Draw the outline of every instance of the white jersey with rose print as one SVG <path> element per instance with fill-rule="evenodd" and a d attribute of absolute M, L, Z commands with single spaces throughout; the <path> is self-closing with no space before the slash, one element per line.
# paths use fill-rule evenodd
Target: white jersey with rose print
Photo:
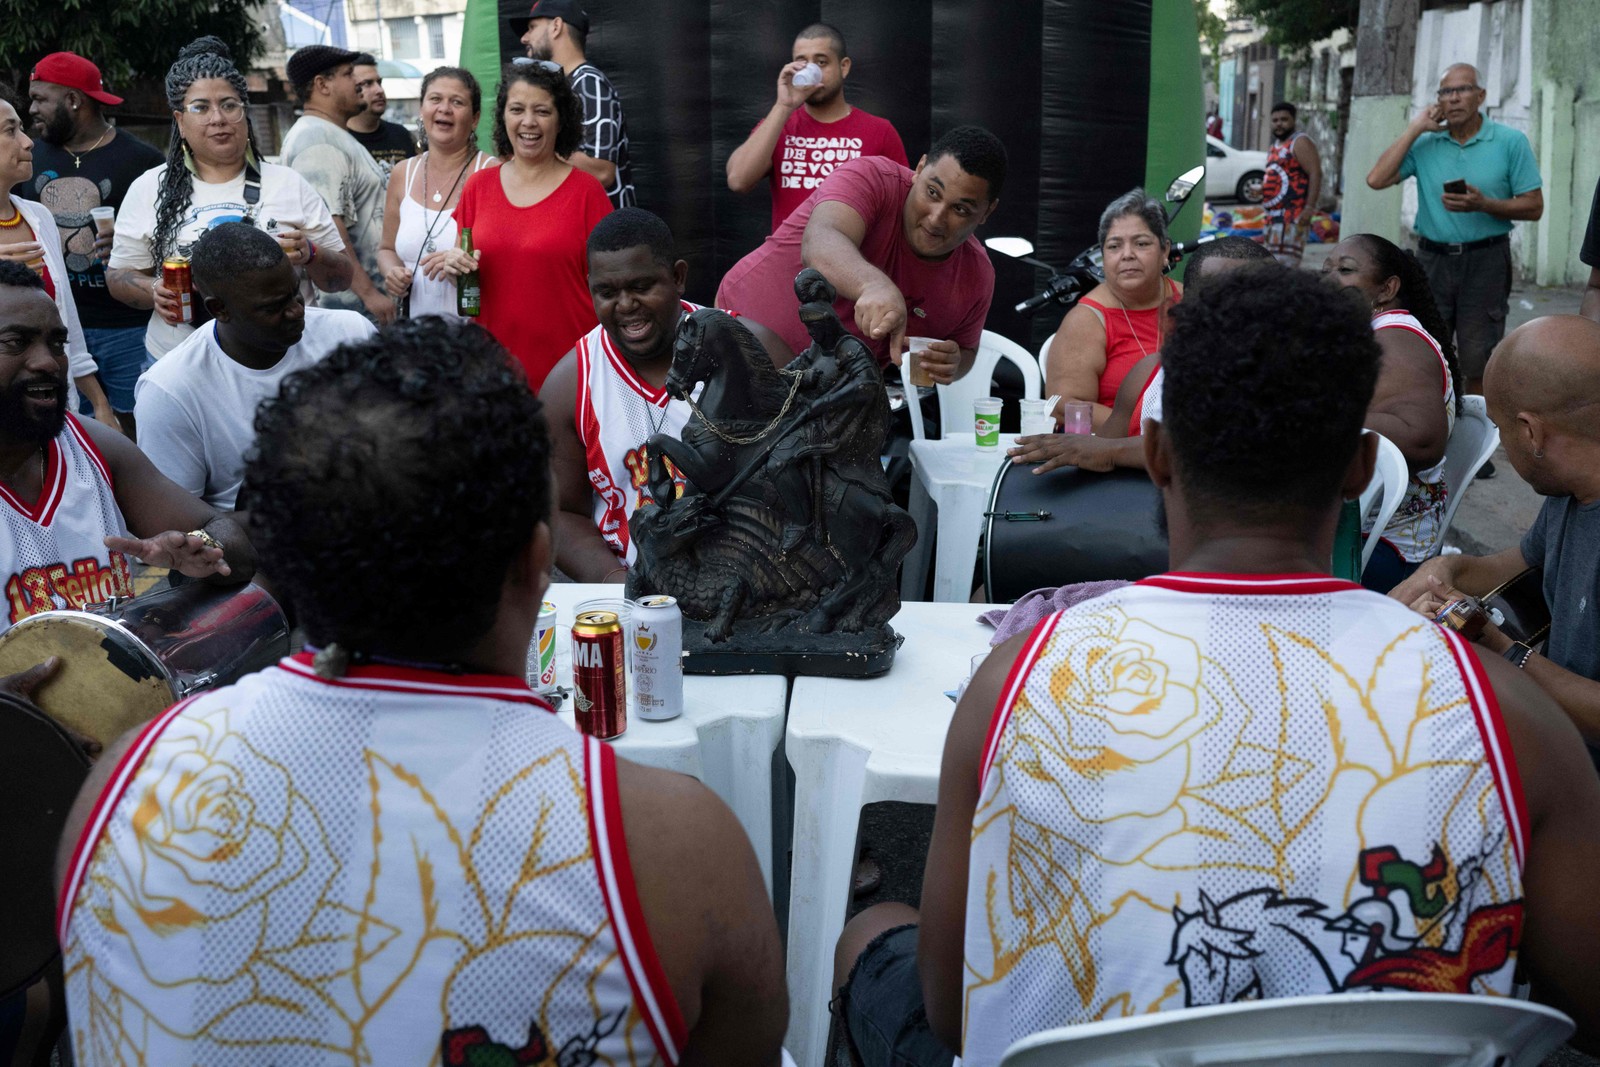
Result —
<path fill-rule="evenodd" d="M 326 680 L 303 653 L 235 684 L 180 703 L 149 724 L 113 773 L 70 862 L 59 920 L 74 1049 L 81 1064 L 437 1064 L 593 1062 L 635 1066 L 676 1063 L 687 1035 L 639 909 L 623 833 L 611 748 L 565 727 L 519 678 L 368 665 Z"/>
<path fill-rule="evenodd" d="M 1211 575 L 1174 573 L 1145 580 L 1048 617 L 1034 630 L 1001 692 L 985 748 L 971 842 L 965 934 L 964 1065 L 992 1067 L 1012 1042 L 1041 1030 L 1110 1018 L 1250 999 L 1368 990 L 1511 994 L 1523 913 L 1521 872 L 1528 825 L 1500 711 L 1480 665 L 1460 639 L 1395 602 L 1350 583 L 1319 575 Z"/>

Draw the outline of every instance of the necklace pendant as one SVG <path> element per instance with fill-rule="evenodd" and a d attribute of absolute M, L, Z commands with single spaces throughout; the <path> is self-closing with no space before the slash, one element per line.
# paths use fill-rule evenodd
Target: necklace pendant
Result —
<path fill-rule="evenodd" d="M 81 168 L 81 157 L 74 155 L 74 168 L 77 169 Z"/>
<path fill-rule="evenodd" d="M 435 191 L 432 195 L 432 200 L 434 203 L 438 203 L 442 202 L 443 196 L 442 192 Z"/>

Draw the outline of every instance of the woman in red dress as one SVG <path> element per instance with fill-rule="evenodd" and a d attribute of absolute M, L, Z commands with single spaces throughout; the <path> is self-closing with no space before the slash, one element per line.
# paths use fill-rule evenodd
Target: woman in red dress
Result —
<path fill-rule="evenodd" d="M 475 172 L 467 180 L 454 214 L 459 229 L 472 229 L 473 258 L 457 250 L 442 268 L 453 277 L 477 267 L 481 288 L 479 321 L 522 363 L 531 388 L 537 392 L 550 370 L 597 322 L 587 284 L 586 240 L 595 223 L 612 209 L 599 182 L 565 161 L 578 147 L 583 126 L 580 106 L 561 67 L 546 60 L 518 59 L 504 69 L 497 93 L 493 143 L 504 165 Z"/>

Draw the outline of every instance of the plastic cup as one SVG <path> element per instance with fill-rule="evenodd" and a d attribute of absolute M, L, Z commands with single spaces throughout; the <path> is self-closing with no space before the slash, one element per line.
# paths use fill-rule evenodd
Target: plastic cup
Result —
<path fill-rule="evenodd" d="M 803 69 L 794 75 L 793 84 L 797 87 L 807 87 L 822 84 L 822 70 L 816 63 L 808 63 Z"/>
<path fill-rule="evenodd" d="M 957 688 L 957 702 L 961 699 L 976 673 L 990 653 L 986 651 L 971 657 L 968 674 L 961 682 Z"/>
<path fill-rule="evenodd" d="M 90 214 L 94 224 L 97 234 L 102 236 L 111 235 L 114 229 L 115 209 L 109 206 L 99 206 L 91 209 Z"/>
<path fill-rule="evenodd" d="M 930 388 L 935 385 L 934 381 L 922 366 L 921 353 L 927 350 L 935 339 L 923 337 L 907 337 L 906 342 L 907 346 L 905 356 L 907 370 L 906 375 L 907 384 L 919 388 Z"/>
<path fill-rule="evenodd" d="M 1086 435 L 1092 433 L 1092 403 L 1084 401 L 1063 401 L 1063 432 Z"/>
<path fill-rule="evenodd" d="M 1002 401 L 994 397 L 974 398 L 974 430 L 976 445 L 981 448 L 997 448 L 999 444 L 999 435 L 1000 417 Z"/>
<path fill-rule="evenodd" d="M 1054 429 L 1054 419 L 1051 413 L 1049 401 L 1045 399 L 1021 399 L 1020 404 L 1021 415 L 1020 422 L 1020 436 L 1029 436 L 1052 433 Z"/>

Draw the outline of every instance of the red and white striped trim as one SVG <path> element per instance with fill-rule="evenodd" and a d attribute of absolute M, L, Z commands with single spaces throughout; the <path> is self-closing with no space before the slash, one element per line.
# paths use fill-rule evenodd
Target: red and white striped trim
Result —
<path fill-rule="evenodd" d="M 626 843 L 615 776 L 615 756 L 610 746 L 585 736 L 585 773 L 591 846 L 602 893 L 623 966 L 636 1005 L 665 1064 L 676 1065 L 688 1039 L 686 1026 L 653 944 L 639 902 Z"/>
<path fill-rule="evenodd" d="M 1403 309 L 1390 309 L 1373 318 L 1373 332 L 1383 329 L 1402 329 L 1413 333 L 1420 337 L 1432 348 L 1440 362 L 1443 376 L 1442 395 L 1448 395 L 1451 387 L 1450 369 L 1440 343 L 1426 331 L 1415 317 Z M 1391 316 L 1395 317 L 1390 321 L 1384 321 Z"/>
<path fill-rule="evenodd" d="M 177 703 L 148 723 L 123 755 L 97 799 L 80 837 L 76 843 L 58 901 L 57 918 L 58 944 L 67 945 L 72 908 L 97 844 L 112 814 L 142 765 L 143 760 L 169 723 L 201 694 L 196 694 Z"/>
<path fill-rule="evenodd" d="M 1180 592 L 1234 595 L 1296 595 L 1319 594 L 1363 590 L 1358 583 L 1319 574 L 1244 574 L 1172 572 L 1147 578 L 1134 584 Z"/>
<path fill-rule="evenodd" d="M 997 754 L 1000 742 L 1014 706 L 1035 663 L 1046 647 L 1061 615 L 1057 611 L 1036 624 L 1022 651 L 1013 663 L 994 710 L 985 743 L 980 771 L 980 791 L 983 787 L 989 770 Z"/>
<path fill-rule="evenodd" d="M 75 415 L 68 413 L 67 425 L 109 486 L 114 490 L 114 480 L 109 465 L 102 452 L 82 425 L 81 420 Z"/>
<path fill-rule="evenodd" d="M 406 694 L 485 698 L 533 705 L 553 713 L 553 709 L 546 700 L 531 691 L 524 680 L 513 676 L 484 674 L 456 675 L 435 671 L 379 664 L 352 666 L 344 676 L 328 679 L 316 674 L 311 653 L 301 652 L 279 661 L 276 667 L 302 679 L 337 688 L 348 688 Z"/>
<path fill-rule="evenodd" d="M 1451 652 L 1464 684 L 1512 841 L 1514 853 L 1520 873 L 1525 864 L 1525 848 L 1531 829 L 1519 773 L 1497 698 L 1480 662 L 1457 633 L 1440 627 L 1439 631 Z"/>
<path fill-rule="evenodd" d="M 40 495 L 31 506 L 25 503 L 11 491 L 10 486 L 0 483 L 0 498 L 21 515 L 40 526 L 49 526 L 64 495 L 67 466 L 65 452 L 58 437 L 46 445 L 45 473 Z M 70 416 L 67 424 L 76 428 Z"/>
<path fill-rule="evenodd" d="M 659 408 L 664 408 L 670 399 L 664 388 L 655 388 L 639 378 L 629 360 L 617 349 L 608 332 L 602 326 L 594 329 L 600 340 L 602 353 L 625 384 L 647 402 Z M 699 305 L 680 299 L 681 310 L 686 315 L 701 309 Z"/>

